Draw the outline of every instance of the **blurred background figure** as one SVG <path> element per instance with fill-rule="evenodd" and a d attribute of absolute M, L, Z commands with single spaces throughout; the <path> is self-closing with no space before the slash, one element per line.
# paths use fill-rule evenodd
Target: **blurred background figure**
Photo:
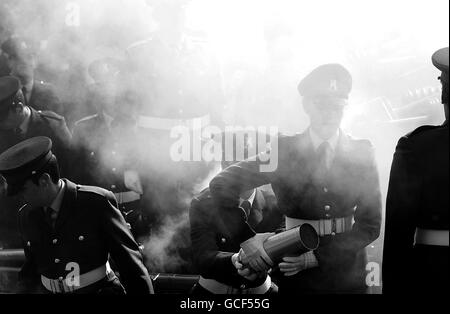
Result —
<path fill-rule="evenodd" d="M 449 47 L 440 50 L 433 54 L 432 61 L 436 68 L 442 72 L 439 78 L 442 85 L 442 102 L 445 115 L 445 121 L 442 125 L 434 126 L 422 126 L 400 139 L 395 152 L 390 177 L 386 208 L 386 223 L 384 243 L 383 268 L 383 293 L 390 294 L 395 294 L 400 291 L 415 294 L 444 293 L 448 291 L 449 235 L 449 129 L 448 121 L 449 117 Z"/>
<path fill-rule="evenodd" d="M 1 48 L 2 54 L 7 63 L 10 72 L 9 74 L 16 77 L 20 80 L 22 87 L 22 92 L 24 96 L 25 104 L 32 107 L 37 110 L 47 110 L 52 111 L 61 115 L 65 115 L 63 104 L 58 98 L 55 86 L 38 79 L 35 74 L 37 63 L 31 44 L 22 38 L 16 36 L 12 36 L 1 44 Z"/>
<path fill-rule="evenodd" d="M 96 114 L 84 118 L 76 122 L 73 133 L 73 149 L 72 164 L 81 166 L 73 171 L 70 177 L 82 184 L 99 186 L 112 191 L 115 195 L 118 201 L 119 208 L 130 225 L 131 230 L 136 239 L 140 241 L 147 239 L 150 234 L 151 228 L 155 221 L 150 219 L 150 215 L 155 214 L 152 210 L 152 200 L 148 197 L 144 178 L 151 177 L 151 173 L 143 172 L 143 166 L 142 151 L 146 141 L 138 128 L 137 123 L 141 108 L 140 102 L 132 88 L 133 84 L 124 77 L 109 69 L 98 69 L 98 71 L 109 71 L 108 75 L 109 81 L 99 80 L 96 85 L 99 98 L 94 103 L 97 110 Z M 106 67 L 115 65 L 107 60 L 100 60 L 94 62 L 91 68 L 98 66 Z M 117 84 L 116 88 L 112 84 Z"/>

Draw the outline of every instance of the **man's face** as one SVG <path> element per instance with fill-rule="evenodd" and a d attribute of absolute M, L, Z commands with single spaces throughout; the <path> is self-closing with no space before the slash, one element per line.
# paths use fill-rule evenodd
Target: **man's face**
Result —
<path fill-rule="evenodd" d="M 40 207 L 45 206 L 45 198 L 43 197 L 45 194 L 45 189 L 41 184 L 39 185 L 34 184 L 31 180 L 27 180 L 20 191 L 17 195 L 18 198 L 25 204 L 27 204 L 32 207 Z"/>
<path fill-rule="evenodd" d="M 23 83 L 25 83 L 34 79 L 34 68 L 33 61 L 31 60 L 22 59 L 14 57 L 8 57 L 7 60 L 8 65 L 11 70 L 11 75 L 17 77 Z"/>
<path fill-rule="evenodd" d="M 304 98 L 304 108 L 310 119 L 311 128 L 325 139 L 329 138 L 335 134 L 339 128 L 343 117 L 345 107 L 347 103 L 346 99 L 335 97 L 326 97 Z"/>
<path fill-rule="evenodd" d="M 19 91 L 12 101 L 12 104 L 9 105 L 9 109 L 10 108 L 4 116 L 0 117 L 0 130 L 6 131 L 13 130 L 18 127 L 19 127 L 22 121 L 23 110 L 24 106 L 23 99 L 21 91 Z"/>

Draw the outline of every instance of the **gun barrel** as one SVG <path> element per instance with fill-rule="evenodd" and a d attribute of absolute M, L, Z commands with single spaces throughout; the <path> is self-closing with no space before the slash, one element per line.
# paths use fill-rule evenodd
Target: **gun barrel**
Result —
<path fill-rule="evenodd" d="M 296 255 L 300 255 L 318 248 L 319 244 L 319 237 L 315 229 L 310 224 L 304 224 L 300 226 L 275 235 L 267 239 L 264 243 L 264 249 L 273 262 L 278 263 L 283 257 L 295 254 Z"/>

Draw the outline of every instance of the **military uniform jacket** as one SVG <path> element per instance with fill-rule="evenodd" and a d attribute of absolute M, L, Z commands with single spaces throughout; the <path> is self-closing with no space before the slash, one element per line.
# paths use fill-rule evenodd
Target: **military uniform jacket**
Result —
<path fill-rule="evenodd" d="M 405 136 L 399 140 L 395 153 L 392 165 L 386 207 L 386 218 L 383 259 L 383 293 L 395 293 L 410 288 L 416 292 L 422 289 L 429 292 L 445 287 L 441 292 L 447 290 L 448 270 L 448 247 L 414 246 L 415 228 L 438 230 L 449 230 L 449 130 L 448 123 L 442 126 L 424 126 Z"/>
<path fill-rule="evenodd" d="M 238 288 L 245 284 L 248 287 L 261 285 L 265 279 L 251 283 L 239 275 L 232 263 L 231 256 L 240 251 L 240 237 L 236 236 L 238 231 L 233 228 L 240 224 L 240 220 L 236 221 L 235 217 L 220 211 L 214 202 L 208 188 L 197 197 L 193 199 L 190 210 L 191 238 L 194 262 L 197 269 L 204 278 L 213 279 L 225 284 Z M 257 189 L 249 218 L 240 207 L 235 209 L 239 213 L 238 217 L 250 221 L 249 226 L 257 232 L 275 232 L 283 223 L 283 217 L 278 210 L 273 193 Z M 259 217 L 252 219 L 255 214 Z"/>
<path fill-rule="evenodd" d="M 49 111 L 37 111 L 30 107 L 31 111 L 31 115 L 28 129 L 26 134 L 17 134 L 12 131 L 0 131 L 0 153 L 19 143 L 24 140 L 38 136 L 45 136 L 50 138 L 53 143 L 53 152 L 57 157 L 62 175 L 66 174 L 67 167 L 68 152 L 72 136 L 67 126 L 63 117 Z M 18 248 L 21 244 L 17 226 L 17 213 L 19 206 L 16 200 L 11 198 L 0 197 L 0 236 L 0 240 L 5 248 Z"/>
<path fill-rule="evenodd" d="M 107 263 L 109 254 L 117 266 L 120 275 L 121 281 L 128 293 L 149 293 L 154 291 L 147 271 L 143 264 L 141 255 L 137 244 L 130 233 L 122 216 L 117 207 L 116 199 L 112 193 L 101 188 L 76 185 L 66 179 L 66 188 L 61 207 L 54 229 L 46 220 L 43 208 L 31 208 L 25 207 L 19 214 L 19 223 L 25 249 L 26 261 L 22 271 L 23 278 L 37 280 L 40 275 L 52 279 L 65 278 L 68 273 L 65 266 L 69 263 L 78 263 L 80 267 L 80 274 L 86 273 Z"/>
<path fill-rule="evenodd" d="M 210 184 L 211 194 L 225 211 L 236 206 L 240 192 L 258 186 L 271 183 L 276 196 L 280 210 L 288 217 L 307 220 L 329 219 L 354 216 L 354 224 L 351 231 L 333 236 L 325 236 L 320 239 L 320 247 L 314 252 L 321 266 L 301 272 L 298 276 L 289 277 L 288 280 L 297 280 L 296 288 L 308 292 L 341 292 L 365 289 L 365 280 L 366 256 L 365 247 L 379 237 L 381 222 L 381 195 L 379 185 L 379 178 L 372 147 L 369 141 L 354 139 L 342 132 L 335 152 L 335 156 L 323 184 L 317 184 L 311 176 L 318 158 L 310 140 L 309 132 L 292 137 L 280 137 L 278 141 L 278 168 L 273 172 L 260 172 L 261 159 L 248 160 L 228 168 L 213 179 Z M 244 225 L 243 230 L 247 229 L 246 237 L 254 235 Z"/>

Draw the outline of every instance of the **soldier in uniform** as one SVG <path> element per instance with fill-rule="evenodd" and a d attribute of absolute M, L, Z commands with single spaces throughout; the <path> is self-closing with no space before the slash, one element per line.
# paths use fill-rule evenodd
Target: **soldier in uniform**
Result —
<path fill-rule="evenodd" d="M 139 107 L 135 94 L 124 81 L 121 82 L 122 88 L 118 88 L 115 92 L 117 97 L 113 95 L 110 103 L 101 102 L 97 103 L 99 113 L 84 118 L 76 122 L 73 133 L 72 163 L 79 166 L 71 174 L 70 178 L 82 184 L 98 186 L 110 190 L 115 194 L 120 209 L 130 224 L 133 235 L 139 240 L 149 236 L 151 223 L 150 216 L 152 211 L 148 208 L 151 201 L 145 198 L 145 182 L 142 177 L 142 155 L 139 149 L 145 141 L 136 126 Z"/>
<path fill-rule="evenodd" d="M 446 120 L 444 124 L 439 126 L 422 126 L 399 140 L 392 165 L 386 207 L 386 219 L 383 260 L 383 292 L 389 294 L 405 292 L 414 293 L 444 293 L 448 291 L 449 239 L 449 141 L 449 128 L 448 124 L 449 112 L 449 47 L 436 51 L 432 58 L 433 64 L 442 72 L 440 78 L 442 85 L 442 102 L 444 106 Z"/>
<path fill-rule="evenodd" d="M 238 260 L 241 240 L 239 233 L 240 225 L 244 223 L 257 233 L 274 232 L 283 224 L 283 218 L 278 209 L 275 196 L 270 187 L 251 189 L 242 193 L 240 197 L 239 208 L 236 208 L 237 216 L 229 216 L 222 212 L 212 198 L 209 189 L 205 189 L 192 201 L 189 214 L 190 218 L 192 251 L 196 268 L 200 271 L 201 277 L 192 292 L 196 295 L 221 294 L 262 294 L 277 291 L 277 286 L 273 284 L 270 276 L 265 272 L 257 274 L 240 264 Z M 224 160 L 233 160 L 233 156 L 226 157 L 225 149 L 223 144 L 222 170 L 234 163 Z M 250 143 L 247 139 L 244 143 L 236 140 L 236 145 L 244 145 L 244 152 Z"/>
<path fill-rule="evenodd" d="M 278 168 L 272 172 L 260 172 L 262 155 L 229 167 L 213 179 L 210 184 L 211 194 L 225 211 L 237 207 L 240 193 L 258 186 L 271 183 L 281 210 L 286 216 L 286 230 L 306 223 L 313 225 L 320 237 L 320 245 L 317 250 L 298 256 L 286 256 L 279 265 L 273 265 L 267 258 L 262 244 L 270 235 L 247 232 L 249 251 L 244 252 L 247 258 L 247 262 L 254 270 L 258 271 L 277 266 L 283 275 L 279 283 L 280 293 L 365 293 L 367 289 L 365 281 L 367 260 L 365 248 L 379 236 L 381 221 L 381 198 L 378 173 L 374 158 L 373 148 L 370 141 L 355 139 L 345 133 L 339 128 L 352 86 L 351 74 L 339 64 L 328 64 L 319 67 L 302 80 L 298 89 L 303 98 L 303 106 L 311 121 L 310 128 L 302 134 L 290 137 L 280 137 L 278 141 L 278 150 L 270 152 L 278 156 Z"/>
<path fill-rule="evenodd" d="M 28 43 L 22 39 L 17 37 L 11 37 L 1 45 L 2 54 L 6 59 L 11 71 L 10 75 L 17 77 L 21 81 L 25 104 L 31 106 L 37 110 L 46 110 L 53 111 L 61 115 L 65 115 L 65 112 L 62 103 L 56 93 L 56 89 L 52 84 L 39 80 L 35 77 L 36 59 L 31 50 Z"/>
<path fill-rule="evenodd" d="M 134 240 L 117 206 L 117 202 L 113 194 L 109 191 L 96 187 L 78 185 L 66 179 L 60 179 L 57 159 L 51 151 L 52 143 L 50 139 L 45 137 L 35 137 L 19 143 L 0 155 L 0 172 L 6 179 L 8 185 L 7 189 L 8 195 L 17 195 L 25 204 L 19 212 L 19 223 L 25 251 L 26 261 L 21 273 L 25 287 L 30 288 L 39 283 L 50 293 L 89 293 L 138 294 L 153 293 L 153 288 L 149 275 L 143 264 L 141 255 L 137 244 Z M 113 259 L 120 273 L 120 282 L 108 265 L 109 255 Z"/>
<path fill-rule="evenodd" d="M 67 169 L 66 164 L 71 135 L 66 125 L 64 118 L 51 111 L 37 111 L 33 108 L 25 105 L 25 101 L 22 93 L 20 81 L 14 77 L 0 77 L 0 153 L 20 142 L 26 139 L 37 136 L 45 136 L 51 138 L 54 144 L 54 151 L 59 154 L 61 160 L 60 164 L 63 174 Z M 6 197 L 0 193 L 0 241 L 3 247 L 11 247 L 15 248 L 20 244 L 16 220 L 18 206 L 17 201 L 13 198 Z M 4 185 L 4 181 L 0 175 L 0 180 Z"/>

